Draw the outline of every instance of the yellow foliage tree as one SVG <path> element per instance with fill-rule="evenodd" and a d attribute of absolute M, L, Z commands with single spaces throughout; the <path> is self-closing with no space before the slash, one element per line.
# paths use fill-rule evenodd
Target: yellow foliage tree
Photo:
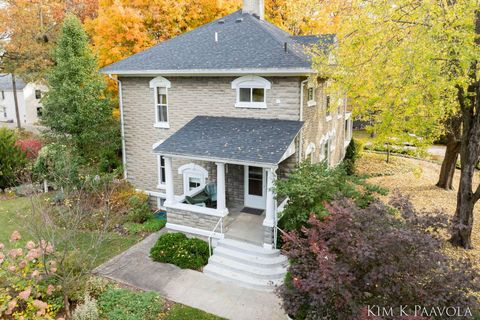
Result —
<path fill-rule="evenodd" d="M 266 16 L 267 20 L 285 30 L 295 35 L 311 35 L 329 33 L 336 33 L 341 22 L 339 12 L 344 12 L 348 5 L 347 0 L 336 0 L 332 1 L 320 0 L 266 0 L 265 3 Z"/>

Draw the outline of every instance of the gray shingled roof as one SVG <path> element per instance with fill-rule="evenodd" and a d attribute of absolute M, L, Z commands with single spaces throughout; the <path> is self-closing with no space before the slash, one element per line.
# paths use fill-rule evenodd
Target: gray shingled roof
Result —
<path fill-rule="evenodd" d="M 12 82 L 12 78 L 11 74 L 0 74 L 0 90 L 13 90 Z M 26 84 L 22 79 L 17 76 L 15 78 L 16 82 L 16 86 L 17 90 L 22 90 L 26 85 Z"/>
<path fill-rule="evenodd" d="M 198 157 L 202 159 L 222 160 L 227 161 L 232 159 L 236 162 L 257 163 L 272 165 L 278 164 L 303 125 L 303 122 L 287 120 L 243 118 L 223 117 L 197 116 L 154 149 L 155 153 L 176 156 Z"/>
<path fill-rule="evenodd" d="M 160 43 L 148 49 L 105 67 L 101 71 L 105 73 L 139 72 L 197 70 L 195 71 L 253 69 L 290 70 L 294 69 L 311 70 L 311 59 L 304 51 L 304 44 L 310 45 L 316 39 L 328 42 L 334 41 L 331 35 L 311 37 L 293 37 L 271 24 L 240 10 L 234 13 L 171 39 Z M 218 42 L 215 42 L 215 32 L 218 32 Z M 287 52 L 285 52 L 285 44 L 287 44 Z"/>

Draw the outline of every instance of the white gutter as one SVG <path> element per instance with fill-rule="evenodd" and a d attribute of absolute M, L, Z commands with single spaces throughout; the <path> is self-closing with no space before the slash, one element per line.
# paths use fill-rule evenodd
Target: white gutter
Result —
<path fill-rule="evenodd" d="M 123 101 L 122 90 L 122 84 L 120 80 L 112 77 L 112 74 L 108 74 L 109 78 L 110 78 L 118 83 L 119 106 L 120 110 L 121 135 L 122 149 L 122 153 L 123 175 L 125 180 L 126 180 L 128 176 L 127 171 L 127 160 L 126 153 L 125 140 L 124 119 Z"/>
<path fill-rule="evenodd" d="M 304 86 L 308 81 L 308 79 L 305 80 L 300 83 L 300 113 L 299 120 L 302 121 L 303 121 L 303 116 L 304 96 Z M 303 126 L 300 133 L 299 158 L 299 160 L 302 161 L 302 157 L 303 141 Z"/>

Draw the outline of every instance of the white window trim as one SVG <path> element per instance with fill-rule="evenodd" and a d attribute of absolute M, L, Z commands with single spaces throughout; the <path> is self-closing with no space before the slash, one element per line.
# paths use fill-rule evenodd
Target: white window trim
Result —
<path fill-rule="evenodd" d="M 208 177 L 208 171 L 201 166 L 193 163 L 188 163 L 178 168 L 178 173 L 183 176 L 183 186 L 184 194 L 187 194 L 193 190 L 189 190 L 189 179 L 192 177 L 199 178 L 201 182 L 199 187 L 194 190 L 204 188 L 206 181 Z"/>
<path fill-rule="evenodd" d="M 165 78 L 160 76 L 159 76 L 149 81 L 149 85 L 153 90 L 154 99 L 155 115 L 155 122 L 153 126 L 156 128 L 170 128 L 169 123 L 170 118 L 169 109 L 169 103 L 168 92 L 171 87 L 171 82 Z M 167 120 L 169 121 L 163 122 L 158 121 L 159 117 L 158 110 L 158 106 L 160 105 L 157 100 L 158 97 L 157 90 L 160 86 L 166 89 L 166 96 L 167 101 L 166 105 L 167 111 Z"/>
<path fill-rule="evenodd" d="M 156 155 L 157 171 L 157 189 L 161 189 L 165 190 L 166 188 L 166 184 L 161 181 L 162 180 L 161 171 L 161 155 Z M 165 141 L 163 140 L 159 140 L 158 142 L 153 144 L 152 147 L 152 151 L 162 143 Z"/>
<path fill-rule="evenodd" d="M 312 164 L 313 162 L 313 153 L 315 152 L 316 148 L 314 143 L 309 143 L 306 149 L 305 154 L 305 160 L 311 155 L 312 155 L 311 160 Z"/>
<path fill-rule="evenodd" d="M 263 109 L 267 108 L 267 90 L 271 89 L 271 83 L 267 79 L 257 76 L 244 76 L 236 79 L 232 81 L 231 85 L 232 89 L 236 90 L 236 98 L 235 107 L 240 108 L 254 108 Z M 240 88 L 260 89 L 264 89 L 264 102 L 240 102 Z"/>

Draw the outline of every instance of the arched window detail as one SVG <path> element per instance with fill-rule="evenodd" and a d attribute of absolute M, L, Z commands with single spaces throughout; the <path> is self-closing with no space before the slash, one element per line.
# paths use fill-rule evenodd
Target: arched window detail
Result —
<path fill-rule="evenodd" d="M 266 101 L 266 90 L 271 89 L 271 83 L 267 79 L 257 76 L 244 76 L 234 80 L 231 84 L 232 88 L 236 90 L 236 101 L 235 106 L 242 108 L 267 108 Z"/>
<path fill-rule="evenodd" d="M 193 163 L 189 163 L 179 167 L 178 172 L 179 174 L 183 175 L 184 194 L 187 194 L 196 189 L 202 188 L 206 185 L 206 180 L 208 177 L 208 171 L 201 166 Z"/>

